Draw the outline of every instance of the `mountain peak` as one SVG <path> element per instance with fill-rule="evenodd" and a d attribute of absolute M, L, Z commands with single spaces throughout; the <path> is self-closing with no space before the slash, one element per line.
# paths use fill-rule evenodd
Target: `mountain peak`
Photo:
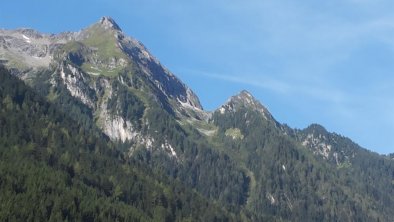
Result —
<path fill-rule="evenodd" d="M 260 112 L 266 120 L 267 119 L 273 119 L 272 115 L 271 115 L 266 107 L 265 107 L 256 99 L 254 97 L 251 93 L 246 90 L 242 90 L 242 91 L 235 95 L 230 98 L 229 99 L 226 104 L 222 105 L 219 109 L 219 113 L 223 114 L 228 111 L 230 111 L 234 112 L 240 109 L 241 108 L 245 108 Z"/>
<path fill-rule="evenodd" d="M 263 108 L 263 106 L 259 101 L 255 99 L 251 93 L 246 90 L 243 90 L 237 94 L 236 95 L 231 97 L 228 101 L 228 103 L 232 103 L 237 105 L 240 106 L 248 107 L 253 108 Z"/>
<path fill-rule="evenodd" d="M 112 29 L 116 30 L 121 31 L 121 29 L 115 21 L 111 17 L 107 16 L 102 16 L 104 17 L 100 18 L 99 22 L 96 24 L 98 24 L 105 28 L 106 29 Z"/>
<path fill-rule="evenodd" d="M 239 94 L 236 95 L 243 98 L 253 99 L 254 101 L 255 99 L 252 95 L 251 93 L 246 90 L 242 90 Z"/>
<path fill-rule="evenodd" d="M 305 127 L 304 131 L 307 132 L 318 135 L 323 135 L 328 134 L 328 131 L 322 126 L 318 124 L 313 124 L 309 125 L 306 129 Z"/>

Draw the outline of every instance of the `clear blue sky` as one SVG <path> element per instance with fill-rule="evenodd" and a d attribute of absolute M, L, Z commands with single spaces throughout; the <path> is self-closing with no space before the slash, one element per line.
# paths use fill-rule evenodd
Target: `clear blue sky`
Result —
<path fill-rule="evenodd" d="M 327 129 L 349 137 L 362 146 L 380 153 L 394 152 L 394 0 L 333 0 L 327 1 L 305 0 L 236 0 L 228 1 L 220 0 L 212 1 L 156 0 L 100 0 L 92 1 L 16 0 L 2 2 L 0 10 L 0 27 L 10 29 L 21 27 L 30 27 L 46 33 L 57 33 L 63 31 L 77 31 L 95 22 L 102 16 L 107 15 L 114 18 L 126 34 L 133 36 L 143 42 L 152 53 L 167 67 L 185 82 L 198 94 L 203 105 L 208 110 L 213 110 L 225 102 L 227 98 L 243 89 L 247 89 L 268 108 L 277 120 L 297 128 L 303 128 L 312 123 L 323 124 Z"/>

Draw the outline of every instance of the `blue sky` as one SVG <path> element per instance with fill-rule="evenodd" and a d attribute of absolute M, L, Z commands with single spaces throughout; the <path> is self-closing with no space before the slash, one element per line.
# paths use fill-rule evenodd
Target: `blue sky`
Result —
<path fill-rule="evenodd" d="M 312 123 L 323 124 L 327 129 L 349 137 L 362 146 L 380 153 L 394 152 L 394 1 L 386 0 L 334 0 L 326 1 L 304 0 L 295 1 L 283 0 L 182 1 L 178 0 L 157 1 L 146 0 L 46 1 L 15 1 L 4 1 L 0 10 L 0 27 L 10 29 L 21 27 L 30 27 L 46 33 L 57 33 L 63 31 L 76 31 L 95 22 L 102 16 L 107 15 L 113 17 L 126 33 L 142 41 L 160 61 L 194 90 L 198 94 L 205 109 L 213 110 L 225 102 L 227 98 L 243 89 L 247 89 L 268 108 L 277 120 L 296 128 L 303 128 Z"/>

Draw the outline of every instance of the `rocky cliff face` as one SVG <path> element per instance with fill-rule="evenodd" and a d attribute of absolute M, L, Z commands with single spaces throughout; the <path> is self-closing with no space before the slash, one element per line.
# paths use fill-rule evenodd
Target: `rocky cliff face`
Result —
<path fill-rule="evenodd" d="M 17 30 L 0 30 L 0 59 L 6 66 L 18 69 L 20 73 L 22 73 L 33 68 L 43 67 L 48 68 L 50 63 L 53 61 L 53 55 L 56 50 L 56 48 L 67 42 L 68 35 L 58 35 L 58 36 L 42 34 L 32 29 L 19 29 Z"/>

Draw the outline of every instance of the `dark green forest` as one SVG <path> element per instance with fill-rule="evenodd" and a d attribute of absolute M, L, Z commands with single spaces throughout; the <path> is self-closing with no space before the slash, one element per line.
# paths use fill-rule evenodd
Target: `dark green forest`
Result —
<path fill-rule="evenodd" d="M 344 137 L 335 134 L 331 134 L 319 127 L 327 138 L 334 137 L 336 141 L 334 149 L 353 150 L 357 158 L 353 158 L 344 164 L 338 165 L 314 155 L 303 147 L 296 139 L 284 134 L 282 129 L 278 128 L 275 121 L 265 119 L 260 113 L 245 106 L 240 106 L 236 111 L 223 114 L 216 111 L 212 119 L 213 123 L 219 127 L 218 139 L 222 144 L 228 155 L 242 163 L 248 174 L 253 182 L 250 187 L 250 194 L 247 208 L 256 222 L 262 219 L 274 220 L 299 221 L 390 221 L 393 215 L 392 207 L 394 203 L 394 161 L 361 148 L 350 140 Z M 237 128 L 243 136 L 237 139 L 226 136 L 226 130 Z M 299 135 L 311 133 L 312 128 L 317 128 L 313 126 L 302 131 L 293 133 Z M 263 217 L 269 215 L 275 215 L 272 217 Z"/>
<path fill-rule="evenodd" d="M 48 102 L 15 77 L 11 76 L 4 68 L 0 68 L 0 195 L 0 221 L 227 221 L 240 220 L 235 216 L 213 202 L 206 199 L 197 193 L 188 189 L 176 180 L 170 180 L 165 176 L 155 174 L 144 165 L 126 158 L 123 153 L 117 150 L 107 137 L 97 131 L 89 130 L 82 126 L 67 115 Z"/>

